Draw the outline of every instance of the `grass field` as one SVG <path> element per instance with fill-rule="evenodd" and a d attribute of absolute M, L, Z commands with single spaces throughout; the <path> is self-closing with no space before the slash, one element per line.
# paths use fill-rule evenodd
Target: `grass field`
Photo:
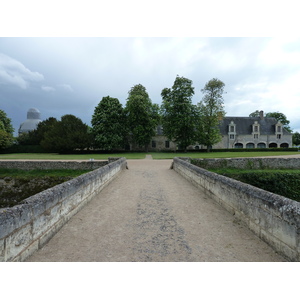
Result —
<path fill-rule="evenodd" d="M 90 170 L 77 170 L 65 169 L 43 170 L 38 169 L 36 170 L 28 170 L 12 169 L 8 169 L 0 168 L 0 180 L 6 177 L 23 178 L 21 179 L 28 178 L 34 178 L 47 176 L 50 177 L 76 177 L 83 174 L 92 171 Z"/>
<path fill-rule="evenodd" d="M 228 158 L 249 157 L 270 156 L 272 156 L 298 154 L 298 152 L 284 152 L 286 151 L 279 152 L 273 151 L 275 152 L 221 152 L 199 153 L 195 152 L 185 153 L 149 153 L 152 155 L 153 159 L 172 159 L 175 157 L 181 157 L 202 158 Z M 299 154 L 299 159 L 300 157 L 300 152 Z"/>
<path fill-rule="evenodd" d="M 58 154 L 54 153 L 27 153 L 5 154 L 0 154 L 0 160 L 10 159 L 11 160 L 88 160 L 92 158 L 96 160 L 107 160 L 108 157 L 124 157 L 127 159 L 144 159 L 148 155 L 152 155 L 153 159 L 172 159 L 175 157 L 207 158 L 227 158 L 248 157 L 271 156 L 298 154 L 300 159 L 300 152 L 284 152 L 286 151 L 279 152 L 275 151 L 273 152 L 222 152 L 200 153 L 195 152 L 185 153 L 172 153 L 174 152 L 166 153 L 161 152 L 141 153 L 131 153 L 109 154 L 85 154 L 63 155 Z"/>

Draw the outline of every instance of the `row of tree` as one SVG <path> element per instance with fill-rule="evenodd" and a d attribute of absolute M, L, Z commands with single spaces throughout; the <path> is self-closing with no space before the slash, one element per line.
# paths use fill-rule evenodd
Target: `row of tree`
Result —
<path fill-rule="evenodd" d="M 191 80 L 177 75 L 172 87 L 163 89 L 161 93 L 162 99 L 161 106 L 152 102 L 144 86 L 140 84 L 133 86 L 128 93 L 128 97 L 124 108 L 118 99 L 108 96 L 104 97 L 95 108 L 90 127 L 85 124 L 78 118 L 72 115 L 63 115 L 59 121 L 55 118 L 50 118 L 39 123 L 36 130 L 29 132 L 18 137 L 18 144 L 23 145 L 41 145 L 45 151 L 63 153 L 72 151 L 76 149 L 85 149 L 90 148 L 108 151 L 125 149 L 130 144 L 142 147 L 147 151 L 152 138 L 156 134 L 157 126 L 162 125 L 164 134 L 170 140 L 175 142 L 180 149 L 184 150 L 190 145 L 196 143 L 205 145 L 209 148 L 220 140 L 219 126 L 219 120 L 225 115 L 222 96 L 225 86 L 223 82 L 215 78 L 209 81 L 202 90 L 204 95 L 202 101 L 196 105 L 191 102 L 194 94 L 194 88 Z"/>
<path fill-rule="evenodd" d="M 164 134 L 170 140 L 176 143 L 181 150 L 185 150 L 191 144 L 201 144 L 206 146 L 208 150 L 221 139 L 219 128 L 219 122 L 225 116 L 223 96 L 225 84 L 216 77 L 207 82 L 202 90 L 203 96 L 202 100 L 195 105 L 191 102 L 194 94 L 194 88 L 191 80 L 177 75 L 172 87 L 163 89 L 161 93 L 162 105 L 153 104 L 144 86 L 140 84 L 133 86 L 128 93 L 128 97 L 124 108 L 118 99 L 108 96 L 104 97 L 95 108 L 91 121 L 91 128 L 80 119 L 71 114 L 62 116 L 60 121 L 52 117 L 39 123 L 37 129 L 27 134 L 23 134 L 16 139 L 20 145 L 40 145 L 45 151 L 64 153 L 78 149 L 82 150 L 90 148 L 108 151 L 125 149 L 126 145 L 133 144 L 143 147 L 147 151 L 152 138 L 156 133 L 157 126 L 162 125 Z M 0 149 L 6 148 L 13 143 L 13 130 L 10 120 L 4 112 L 0 110 Z M 283 113 L 267 113 L 266 117 L 274 117 L 282 122 L 286 129 L 291 132 L 288 121 Z M 294 145 L 300 144 L 297 138 L 300 133 L 295 133 Z M 249 116 L 259 116 L 259 111 L 255 111 Z"/>
<path fill-rule="evenodd" d="M 194 94 L 194 88 L 192 85 L 192 81 L 186 78 L 177 76 L 172 87 L 173 88 L 164 88 L 161 93 L 162 99 L 162 105 L 154 104 L 151 101 L 145 87 L 139 84 L 134 86 L 129 92 L 125 108 L 123 109 L 118 99 L 109 97 L 104 97 L 95 109 L 92 119 L 92 132 L 95 138 L 96 146 L 106 150 L 116 149 L 121 147 L 127 142 L 144 147 L 147 152 L 148 146 L 152 138 L 155 134 L 157 126 L 162 125 L 164 134 L 170 140 L 174 141 L 180 149 L 186 150 L 187 146 L 196 143 L 205 145 L 209 148 L 221 139 L 219 128 L 219 121 L 224 115 L 222 94 L 225 86 L 223 82 L 215 78 L 209 81 L 202 90 L 204 94 L 203 100 L 195 106 L 192 102 L 192 97 Z"/>

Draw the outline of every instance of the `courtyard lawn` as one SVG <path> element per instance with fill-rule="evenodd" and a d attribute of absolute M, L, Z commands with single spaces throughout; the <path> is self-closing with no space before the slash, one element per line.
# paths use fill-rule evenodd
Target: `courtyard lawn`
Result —
<path fill-rule="evenodd" d="M 97 160 L 107 160 L 109 156 L 110 157 L 124 157 L 127 159 L 144 159 L 146 155 L 145 153 L 131 153 L 97 154 L 69 154 L 63 155 L 65 154 L 49 153 L 17 153 L 15 154 L 0 154 L 0 160 L 6 160 L 4 159 L 11 160 L 88 160 L 92 159 Z"/>
<path fill-rule="evenodd" d="M 293 155 L 298 154 L 300 159 L 300 152 L 289 152 L 285 151 L 279 152 L 275 151 L 273 152 L 221 152 L 199 153 L 195 152 L 181 153 L 175 153 L 171 152 L 167 153 L 160 152 L 140 153 L 125 153 L 103 154 L 75 154 L 65 155 L 53 153 L 27 153 L 5 154 L 0 154 L 0 160 L 63 160 L 88 160 L 92 159 L 97 160 L 106 160 L 110 157 L 124 157 L 127 159 L 144 159 L 148 155 L 152 155 L 152 159 L 172 159 L 175 157 L 207 158 L 231 158 L 248 157 L 271 156 L 276 156 Z"/>
<path fill-rule="evenodd" d="M 271 156 L 276 156 L 293 155 L 298 154 L 300 159 L 300 153 L 298 152 L 279 151 L 276 151 L 272 152 L 212 152 L 208 153 L 204 152 L 199 153 L 195 152 L 181 153 L 163 153 L 159 152 L 153 153 L 148 153 L 152 155 L 153 159 L 172 159 L 175 157 L 180 157 L 201 158 L 235 158 L 250 157 Z"/>

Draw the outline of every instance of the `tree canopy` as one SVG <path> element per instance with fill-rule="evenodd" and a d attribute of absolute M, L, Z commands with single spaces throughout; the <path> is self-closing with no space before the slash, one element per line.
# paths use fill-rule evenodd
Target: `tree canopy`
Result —
<path fill-rule="evenodd" d="M 48 131 L 58 122 L 56 118 L 52 117 L 49 118 L 39 123 L 38 124 L 36 129 L 27 133 L 22 133 L 17 139 L 19 144 L 22 145 L 40 145 L 45 136 L 45 133 Z"/>
<path fill-rule="evenodd" d="M 293 144 L 297 146 L 300 145 L 300 134 L 299 132 L 295 132 L 292 137 L 292 140 Z"/>
<path fill-rule="evenodd" d="M 289 125 L 290 122 L 285 115 L 285 114 L 278 112 L 268 112 L 270 113 L 266 113 L 266 117 L 273 117 L 278 121 L 280 121 L 283 126 L 287 131 L 291 133 L 292 131 L 292 130 Z"/>
<path fill-rule="evenodd" d="M 148 151 L 148 145 L 155 134 L 157 126 L 159 122 L 159 115 L 158 113 L 159 107 L 157 104 L 153 104 L 144 86 L 140 84 L 137 84 L 130 89 L 127 100 L 125 109 L 125 113 L 127 121 L 129 133 L 131 141 L 137 144 L 137 145 L 145 147 L 145 151 Z"/>
<path fill-rule="evenodd" d="M 89 147 L 90 142 L 90 138 L 87 125 L 83 123 L 80 119 L 70 114 L 68 114 L 61 117 L 61 121 L 54 122 L 53 126 L 45 132 L 44 138 L 41 142 L 41 146 L 49 151 L 53 151 L 61 153 L 66 153 L 71 152 L 77 149 L 81 150 Z"/>
<path fill-rule="evenodd" d="M 264 115 L 267 117 L 272 117 L 276 119 L 276 120 L 281 122 L 283 126 L 287 131 L 291 133 L 292 131 L 292 130 L 289 125 L 290 121 L 287 119 L 286 115 L 280 112 L 269 112 Z M 258 117 L 260 116 L 260 112 L 261 111 L 257 110 L 253 112 L 248 116 L 251 117 Z"/>
<path fill-rule="evenodd" d="M 12 145 L 13 141 L 13 134 L 14 130 L 12 125 L 11 123 L 11 119 L 7 117 L 7 114 L 2 110 L 0 110 L 0 149 L 4 149 L 7 148 Z"/>
<path fill-rule="evenodd" d="M 172 88 L 164 88 L 161 93 L 162 99 L 161 111 L 163 131 L 167 138 L 174 141 L 181 149 L 186 150 L 187 147 L 196 141 L 196 126 L 199 119 L 198 111 L 196 105 L 192 105 L 192 98 L 194 94 L 194 88 L 192 85 L 192 81 L 186 78 L 177 75 Z"/>
<path fill-rule="evenodd" d="M 221 141 L 221 136 L 219 126 L 220 122 L 225 115 L 225 112 L 223 107 L 224 103 L 223 96 L 225 84 L 217 78 L 213 78 L 205 84 L 204 88 L 201 90 L 204 94 L 203 99 L 198 104 L 200 115 L 200 121 L 198 127 L 198 140 L 200 144 L 207 146 L 207 150 L 210 151 L 210 148 L 215 144 Z"/>
<path fill-rule="evenodd" d="M 94 139 L 95 147 L 110 151 L 116 149 L 124 147 L 127 130 L 125 115 L 124 110 L 121 104 L 118 99 L 107 96 L 108 97 L 103 97 L 95 109 L 93 114 L 91 123 L 92 125 L 92 131 Z"/>

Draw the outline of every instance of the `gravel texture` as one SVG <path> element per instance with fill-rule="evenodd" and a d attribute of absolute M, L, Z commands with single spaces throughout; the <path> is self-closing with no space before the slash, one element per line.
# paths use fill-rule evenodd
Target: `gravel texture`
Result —
<path fill-rule="evenodd" d="M 93 200 L 79 212 L 41 249 L 31 256 L 27 261 L 36 262 L 65 262 L 69 261 L 94 262 L 215 262 L 256 261 L 274 262 L 286 261 L 229 213 L 170 168 L 172 160 L 152 160 L 149 156 L 144 160 L 128 160 L 128 170 L 124 170 L 108 186 L 103 189 L 98 197 Z"/>

